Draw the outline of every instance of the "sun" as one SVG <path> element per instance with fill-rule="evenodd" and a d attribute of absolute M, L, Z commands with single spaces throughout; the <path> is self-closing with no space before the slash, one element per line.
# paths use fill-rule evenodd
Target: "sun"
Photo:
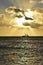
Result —
<path fill-rule="evenodd" d="M 24 17 L 20 18 L 16 18 L 17 24 L 19 26 L 24 26 L 22 24 L 24 23 L 22 22 L 26 22 L 25 21 Z"/>

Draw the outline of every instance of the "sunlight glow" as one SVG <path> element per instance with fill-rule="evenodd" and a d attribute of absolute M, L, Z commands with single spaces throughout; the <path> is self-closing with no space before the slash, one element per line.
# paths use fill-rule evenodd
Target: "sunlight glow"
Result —
<path fill-rule="evenodd" d="M 28 17 L 33 18 L 34 11 L 33 13 L 30 9 L 26 9 L 28 10 L 25 12 L 26 17 Z"/>
<path fill-rule="evenodd" d="M 33 22 L 33 21 L 28 19 L 27 21 L 25 18 L 25 16 L 29 18 L 33 18 L 33 12 L 32 11 L 28 9 L 25 13 L 25 14 L 26 15 L 21 18 L 16 18 L 16 22 L 18 26 L 22 26 L 24 25 L 22 24 L 27 22 L 28 23 Z"/>
<path fill-rule="evenodd" d="M 16 18 L 16 25 L 22 27 L 24 27 L 23 23 L 27 23 L 25 22 L 30 23 L 34 21 L 29 20 L 25 20 L 24 17 L 22 18 L 18 18 L 20 19 Z M 25 25 L 25 27 L 26 27 L 26 26 Z"/>
<path fill-rule="evenodd" d="M 25 22 L 24 16 L 23 18 L 16 18 L 16 22 L 18 26 L 23 26 L 22 23 Z"/>

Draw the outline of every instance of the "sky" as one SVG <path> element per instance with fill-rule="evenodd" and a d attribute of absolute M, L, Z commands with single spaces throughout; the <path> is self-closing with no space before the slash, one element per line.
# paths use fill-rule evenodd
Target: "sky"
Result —
<path fill-rule="evenodd" d="M 43 36 L 43 0 L 0 0 L 0 36 L 21 36 L 27 34 L 30 36 Z M 34 22 L 28 24 L 29 26 L 30 27 L 24 26 L 26 27 L 22 27 L 18 26 L 20 27 L 16 26 L 16 20 L 18 20 L 18 18 L 21 22 L 21 19 L 24 19 L 24 15 L 22 12 L 19 12 L 20 13 L 14 11 L 14 10 L 16 6 L 16 10 L 17 9 L 21 8 L 22 10 L 23 11 L 24 11 L 25 14 L 25 10 L 30 9 L 32 10 L 34 14 L 33 18 L 34 20 L 33 19 Z M 16 16 L 19 14 L 21 15 L 22 13 L 23 18 L 19 19 L 21 18 L 15 17 Z M 30 20 L 26 20 L 25 18 L 25 21 L 29 21 Z M 12 10 L 9 9 L 12 8 Z M 34 8 L 34 12 L 33 10 Z M 31 14 L 31 16 L 32 16 L 32 15 Z"/>
<path fill-rule="evenodd" d="M 5 9 L 6 8 L 10 6 L 16 6 L 17 8 L 21 7 L 22 8 L 36 8 L 34 7 L 38 8 L 37 7 L 39 8 L 43 8 L 43 0 L 0 0 L 0 9 Z M 3 11 L 4 11 L 5 10 L 3 10 Z"/>

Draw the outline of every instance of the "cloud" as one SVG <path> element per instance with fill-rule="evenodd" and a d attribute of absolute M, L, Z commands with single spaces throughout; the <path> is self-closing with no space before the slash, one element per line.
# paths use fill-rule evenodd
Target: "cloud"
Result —
<path fill-rule="evenodd" d="M 43 0 L 40 0 L 39 3 L 43 4 Z"/>
<path fill-rule="evenodd" d="M 7 8 L 6 7 L 5 12 L 8 14 L 12 14 L 17 15 L 18 12 L 19 14 L 19 12 L 23 14 L 24 14 L 25 10 L 25 9 L 14 7 L 16 6 L 11 6 Z M 39 13 L 43 13 L 43 9 L 39 8 L 33 8 L 32 11 L 37 11 Z M 26 8 L 26 10 L 27 10 L 27 9 Z"/>
<path fill-rule="evenodd" d="M 36 2 L 36 0 L 10 0 L 10 2 L 18 8 L 24 8 L 22 9 L 32 8 Z"/>
<path fill-rule="evenodd" d="M 34 22 L 38 23 L 43 24 L 43 10 L 39 10 L 41 9 L 37 10 L 36 11 L 33 18 L 34 18 Z"/>
<path fill-rule="evenodd" d="M 36 4 L 36 0 L 29 0 L 29 8 L 31 8 Z"/>
<path fill-rule="evenodd" d="M 9 7 L 5 9 L 5 12 L 11 16 L 18 17 L 22 17 L 24 12 L 22 9 L 14 7 Z"/>
<path fill-rule="evenodd" d="M 12 20 L 12 24 L 16 26 L 15 24 L 16 22 L 16 18 L 19 19 L 25 18 L 24 19 L 26 23 L 24 24 L 22 25 L 28 26 L 28 25 L 32 27 L 32 28 L 36 28 L 41 26 L 43 23 L 43 9 L 37 8 L 31 10 L 33 13 L 33 18 L 28 18 L 28 19 L 24 16 L 26 16 L 25 13 L 27 10 L 28 9 L 24 10 L 20 8 L 16 8 L 14 5 L 13 7 L 11 6 L 7 8 L 6 7 L 5 11 L 8 15 L 9 13 L 9 17 L 10 15 L 13 19 Z M 28 21 L 29 19 L 32 19 L 34 23 L 29 23 L 31 24 L 27 23 Z M 14 19 L 14 23 L 13 21 Z M 39 23 L 40 23 L 40 24 L 39 25 Z M 26 22 L 26 21 L 27 21 L 27 22 Z"/>
<path fill-rule="evenodd" d="M 30 26 L 32 28 L 38 28 L 42 26 L 43 26 L 43 24 L 41 24 L 33 22 L 31 23 L 26 22 L 22 24 L 25 26 Z"/>
<path fill-rule="evenodd" d="M 4 14 L 0 14 L 0 27 L 7 27 L 11 26 L 11 21 L 10 23 L 11 19 L 9 18 Z"/>
<path fill-rule="evenodd" d="M 6 7 L 5 12 L 11 16 L 16 15 L 16 12 L 13 10 L 17 7 L 11 7 L 11 6 L 7 8 Z"/>
<path fill-rule="evenodd" d="M 35 11 L 39 13 L 43 13 L 43 8 L 39 8 L 37 7 L 30 10 Z"/>
<path fill-rule="evenodd" d="M 33 22 L 29 25 L 33 28 L 41 28 L 39 27 L 43 26 L 43 24 Z"/>

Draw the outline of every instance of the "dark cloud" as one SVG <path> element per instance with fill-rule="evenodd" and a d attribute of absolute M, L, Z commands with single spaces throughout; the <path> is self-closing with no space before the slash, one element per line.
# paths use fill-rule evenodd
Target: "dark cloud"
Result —
<path fill-rule="evenodd" d="M 33 22 L 29 25 L 33 28 L 41 28 L 39 27 L 43 26 L 43 24 Z"/>
<path fill-rule="evenodd" d="M 38 28 L 42 26 L 43 26 L 43 24 L 35 23 L 36 22 L 32 22 L 30 23 L 26 22 L 22 24 L 25 26 L 29 26 L 33 28 Z"/>
<path fill-rule="evenodd" d="M 31 25 L 27 22 L 23 23 L 23 26 L 29 26 Z"/>
<path fill-rule="evenodd" d="M 5 12 L 11 15 L 13 15 L 19 18 L 23 16 L 24 11 L 22 9 L 18 9 L 15 7 L 9 7 L 5 9 Z"/>
<path fill-rule="evenodd" d="M 16 15 L 17 18 L 22 18 L 24 16 L 20 15 Z"/>
<path fill-rule="evenodd" d="M 33 19 L 25 16 L 25 19 L 28 20 L 33 20 Z"/>
<path fill-rule="evenodd" d="M 15 12 L 20 12 L 24 13 L 25 12 L 21 9 L 14 9 Z"/>

